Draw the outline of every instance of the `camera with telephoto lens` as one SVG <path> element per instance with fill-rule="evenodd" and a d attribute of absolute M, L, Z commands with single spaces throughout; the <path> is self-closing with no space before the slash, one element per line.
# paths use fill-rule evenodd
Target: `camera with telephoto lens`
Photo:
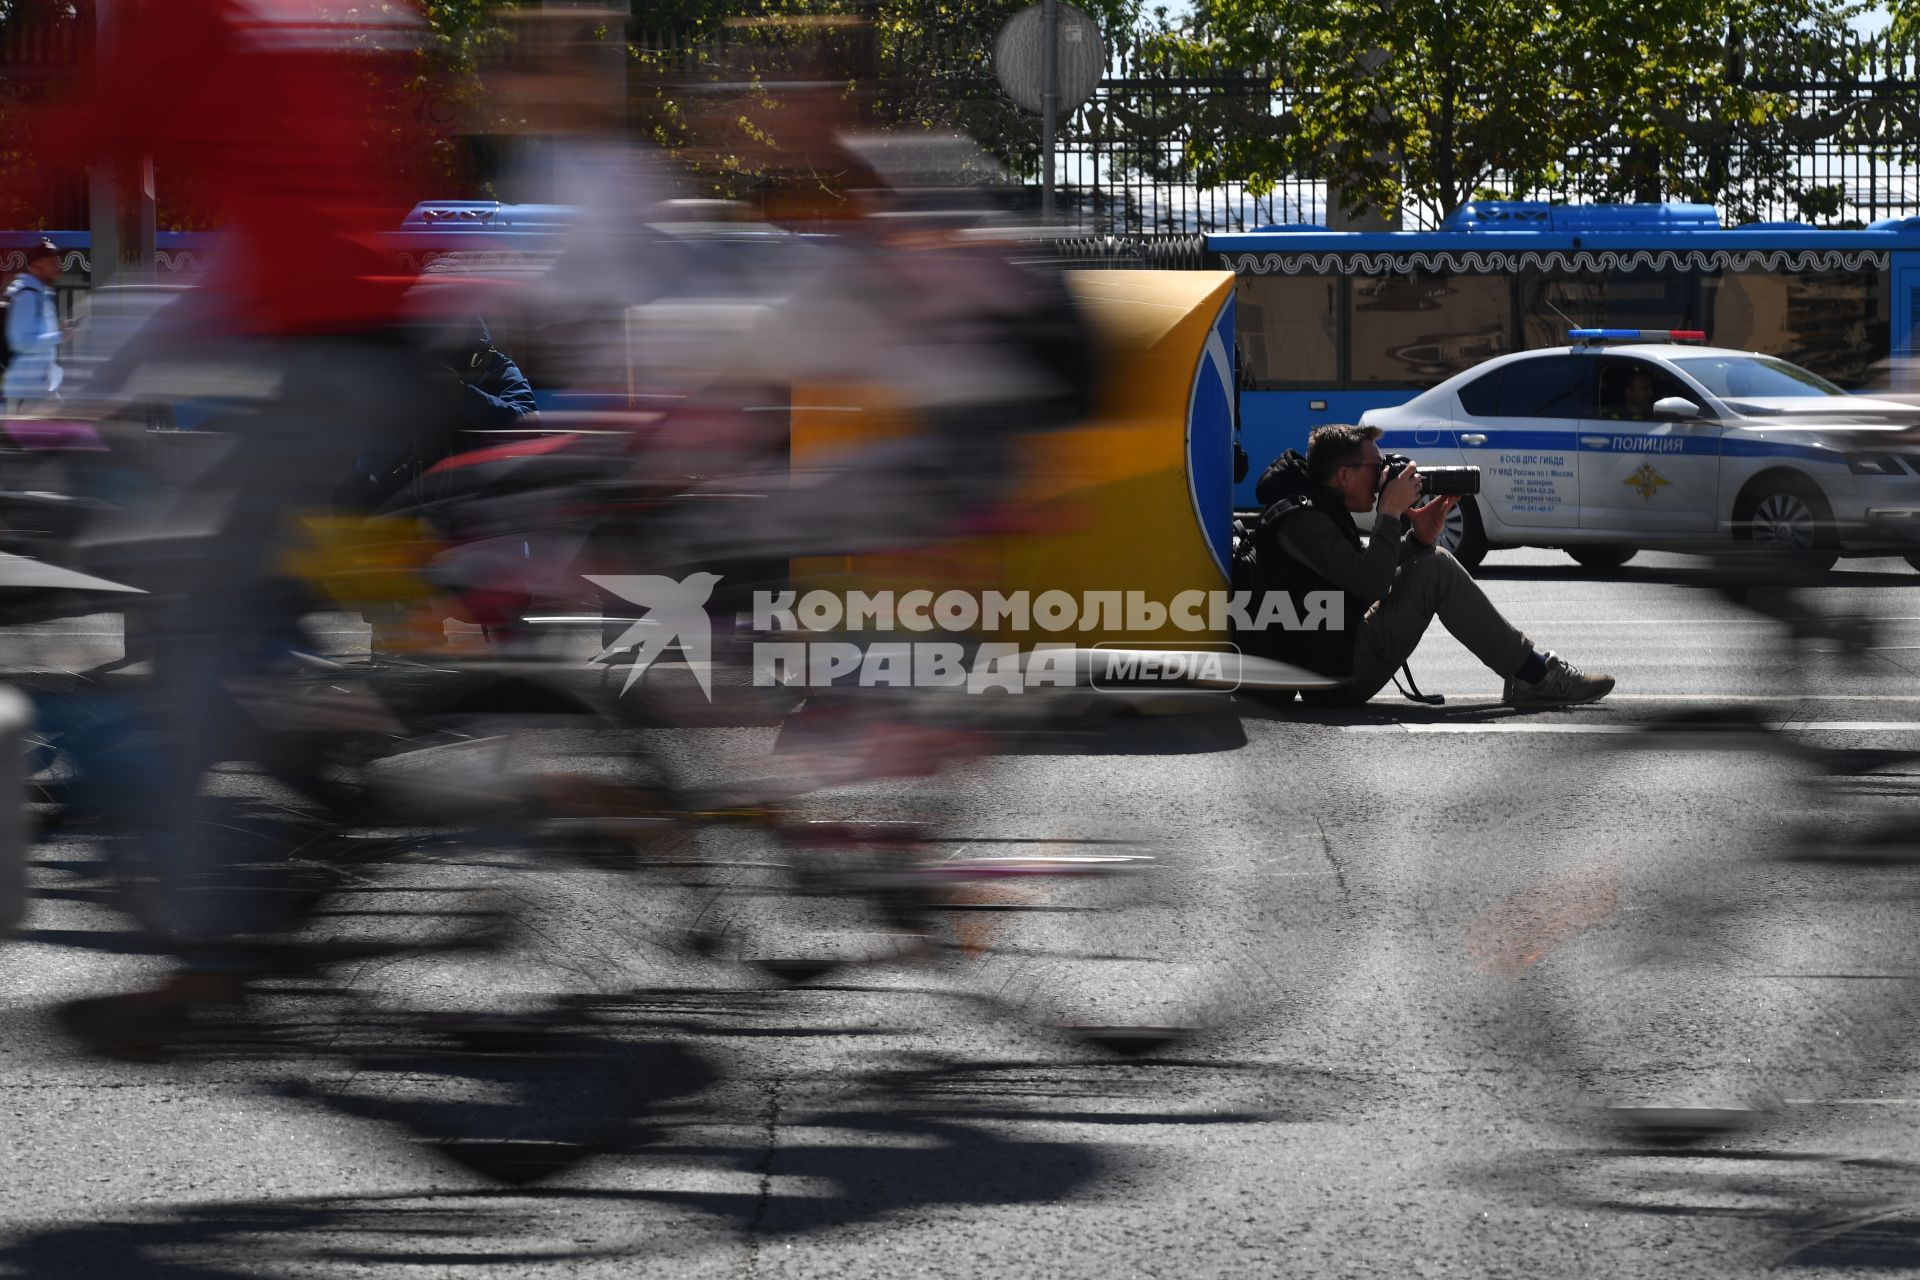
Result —
<path fill-rule="evenodd" d="M 1480 488 L 1480 469 L 1475 466 L 1436 466 L 1419 470 L 1422 497 L 1452 496 L 1461 497 L 1478 495 Z M 1382 488 L 1400 474 L 1413 461 L 1404 455 L 1383 453 L 1382 460 L 1385 465 L 1381 482 Z"/>

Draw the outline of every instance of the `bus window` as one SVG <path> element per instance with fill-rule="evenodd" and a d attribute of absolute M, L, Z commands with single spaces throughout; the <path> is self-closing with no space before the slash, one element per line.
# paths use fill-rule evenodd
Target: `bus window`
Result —
<path fill-rule="evenodd" d="M 1598 272 L 1547 272 L 1528 269 L 1519 277 L 1519 303 L 1524 349 L 1566 346 L 1569 327 L 1615 327 L 1649 329 L 1699 329 L 1699 280 L 1696 272 L 1649 270 Z"/>
<path fill-rule="evenodd" d="M 1271 275 L 1242 275 L 1237 279 L 1235 321 L 1249 386 L 1256 391 L 1294 386 L 1325 390 L 1338 384 L 1338 278 L 1331 275 Z"/>
<path fill-rule="evenodd" d="M 1821 375 L 1843 388 L 1856 390 L 1869 384 L 1890 343 L 1888 288 L 1885 273 L 1873 271 L 1794 274 L 1759 271 L 1722 273 L 1708 282 L 1708 342 L 1715 345 L 1777 356 Z"/>
<path fill-rule="evenodd" d="M 1429 387 L 1458 372 L 1510 350 L 1511 297 L 1505 275 L 1428 272 L 1353 277 L 1350 315 L 1351 367 L 1347 386 L 1358 388 L 1381 386 Z"/>

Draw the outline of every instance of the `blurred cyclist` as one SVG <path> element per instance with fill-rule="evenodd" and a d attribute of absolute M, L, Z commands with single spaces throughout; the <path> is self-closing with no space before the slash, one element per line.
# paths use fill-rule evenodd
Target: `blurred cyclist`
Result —
<path fill-rule="evenodd" d="M 200 792 L 202 774 L 214 761 L 249 757 L 251 729 L 234 689 L 284 661 L 306 602 L 277 572 L 294 510 L 325 508 L 354 457 L 430 416 L 419 354 L 399 332 L 408 280 L 395 274 L 380 239 L 411 203 L 407 170 L 431 159 L 434 141 L 401 110 L 418 70 L 409 60 L 428 35 L 419 12 L 394 0 L 345 7 L 325 0 L 170 0 L 117 10 L 118 37 L 91 79 L 35 134 L 56 155 L 121 166 L 144 157 L 203 205 L 223 232 L 218 256 L 194 302 L 195 325 L 152 353 L 236 408 L 226 448 L 215 452 L 167 527 L 132 543 L 122 574 L 156 593 L 153 677 L 126 749 L 111 762 L 163 890 L 148 922 L 165 932 L 182 970 L 156 990 L 72 1004 L 64 1018 L 71 1032 L 101 1051 L 143 1053 L 165 1044 L 199 1005 L 237 1001 L 259 962 L 237 939 L 275 932 L 274 896 L 236 882 L 238 861 L 284 859 L 291 833 L 263 831 L 251 840 L 224 839 Z"/>

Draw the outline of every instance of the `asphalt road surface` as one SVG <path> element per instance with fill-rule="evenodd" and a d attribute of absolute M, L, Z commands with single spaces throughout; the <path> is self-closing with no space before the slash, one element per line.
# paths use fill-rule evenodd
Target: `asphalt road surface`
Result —
<path fill-rule="evenodd" d="M 1175 864 L 1126 916 L 1061 915 L 1105 950 L 859 967 L 792 991 L 741 965 L 715 975 L 658 945 L 675 893 L 588 868 L 530 876 L 448 860 L 434 889 L 512 903 L 521 928 L 504 950 L 368 961 L 338 985 L 269 999 L 270 1026 L 158 1066 L 88 1061 L 60 1041 L 46 1010 L 57 999 L 128 988 L 157 971 L 111 905 L 89 843 L 67 838 L 36 850 L 36 899 L 21 939 L 0 948 L 0 1275 L 43 1277 L 826 1275 L 1746 1276 L 1773 1266 L 1813 1275 L 1920 1272 L 1920 1082 L 1911 1078 L 1919 897 L 1907 851 L 1920 737 L 1920 575 L 1899 561 L 1854 562 L 1811 595 L 1823 610 L 1876 618 L 1870 650 L 1847 656 L 1744 612 L 1657 555 L 1596 576 L 1551 553 L 1500 553 L 1482 571 L 1494 598 L 1542 644 L 1620 682 L 1598 706 L 1523 716 L 1498 706 L 1499 682 L 1436 627 L 1413 662 L 1421 686 L 1449 700 L 1426 709 L 1386 692 L 1363 710 L 1333 715 L 1228 698 L 1184 715 L 1094 717 L 1040 728 L 938 797 L 959 826 L 993 839 L 1114 831 L 1164 844 Z M 467 1054 L 421 1043 L 421 1012 L 534 1009 L 563 992 L 592 1022 Z M 592 1138 L 605 1150 L 529 1188 L 497 1187 L 450 1153 L 508 1134 Z M 670 736 L 685 769 L 719 775 L 806 746 L 769 717 L 738 716 Z M 117 641 L 81 620 L 9 639 L 11 665 L 52 671 L 110 657 Z M 1133 1019 L 1201 1028 L 1154 1057 L 1123 1059 L 1053 1025 Z M 824 802 L 860 816 L 933 801 L 930 784 L 852 790 Z M 1691 1143 L 1653 1142 L 1672 1107 L 1732 1126 Z M 1715 724 L 1654 732 L 1639 726 L 1689 714 Z"/>

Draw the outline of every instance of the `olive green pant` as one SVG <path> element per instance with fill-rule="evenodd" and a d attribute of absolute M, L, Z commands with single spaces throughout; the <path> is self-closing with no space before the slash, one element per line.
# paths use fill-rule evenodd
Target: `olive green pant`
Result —
<path fill-rule="evenodd" d="M 1370 606 L 1360 622 L 1356 640 L 1352 683 L 1332 699 L 1341 702 L 1365 702 L 1384 687 L 1417 647 L 1431 621 L 1437 617 L 1445 628 L 1494 673 L 1504 678 L 1514 675 L 1532 651 L 1532 641 L 1504 618 L 1466 568 L 1442 548 L 1416 554 L 1397 569 L 1389 595 Z"/>

